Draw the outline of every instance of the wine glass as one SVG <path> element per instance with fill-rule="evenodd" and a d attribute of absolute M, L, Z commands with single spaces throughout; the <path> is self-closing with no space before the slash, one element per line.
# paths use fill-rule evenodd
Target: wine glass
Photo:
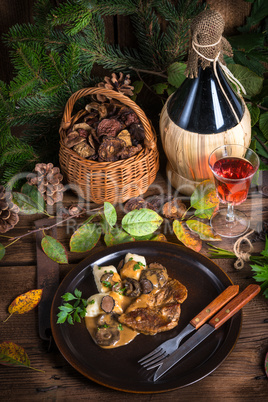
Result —
<path fill-rule="evenodd" d="M 214 177 L 217 194 L 218 197 L 223 204 L 227 204 L 227 208 L 223 209 L 219 209 L 217 213 L 213 215 L 210 222 L 213 229 L 216 233 L 224 237 L 238 237 L 245 233 L 249 227 L 250 221 L 244 213 L 238 210 L 234 210 L 234 206 L 238 205 L 246 200 L 251 182 L 254 175 L 258 169 L 259 165 L 259 159 L 254 151 L 241 145 L 229 144 L 218 147 L 210 154 L 208 162 Z"/>

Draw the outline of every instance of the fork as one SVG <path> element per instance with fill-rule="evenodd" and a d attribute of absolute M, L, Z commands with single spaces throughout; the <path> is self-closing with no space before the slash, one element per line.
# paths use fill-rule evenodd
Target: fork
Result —
<path fill-rule="evenodd" d="M 155 367 L 156 364 L 160 362 L 166 357 L 176 350 L 179 346 L 183 338 L 192 332 L 196 330 L 208 320 L 213 315 L 239 292 L 239 285 L 232 285 L 227 288 L 219 295 L 195 317 L 189 323 L 178 335 L 171 339 L 166 341 L 160 345 L 151 352 L 139 360 L 138 363 L 148 370 L 151 368 Z"/>

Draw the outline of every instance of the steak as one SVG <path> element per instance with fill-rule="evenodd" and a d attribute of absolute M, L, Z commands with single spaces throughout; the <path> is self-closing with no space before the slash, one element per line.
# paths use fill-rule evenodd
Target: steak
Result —
<path fill-rule="evenodd" d="M 169 279 L 165 285 L 162 288 L 153 290 L 150 294 L 143 294 L 134 301 L 121 316 L 118 317 L 119 322 L 141 333 L 148 335 L 154 335 L 160 332 L 167 331 L 175 327 L 178 323 L 181 311 L 181 305 L 187 297 L 187 288 L 175 279 Z"/>

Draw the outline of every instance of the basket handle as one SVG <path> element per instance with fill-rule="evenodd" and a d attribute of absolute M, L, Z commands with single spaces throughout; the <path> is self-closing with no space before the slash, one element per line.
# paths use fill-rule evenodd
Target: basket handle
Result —
<path fill-rule="evenodd" d="M 64 130 L 66 130 L 70 127 L 73 107 L 76 101 L 81 98 L 88 95 L 92 95 L 101 94 L 110 98 L 113 98 L 130 107 L 138 116 L 145 129 L 145 139 L 144 144 L 146 148 L 152 149 L 156 149 L 156 143 L 155 139 L 150 123 L 142 109 L 133 101 L 128 97 L 119 92 L 112 90 L 105 89 L 97 87 L 91 88 L 85 88 L 78 91 L 71 95 L 66 104 L 63 115 L 60 128 L 60 134 Z"/>

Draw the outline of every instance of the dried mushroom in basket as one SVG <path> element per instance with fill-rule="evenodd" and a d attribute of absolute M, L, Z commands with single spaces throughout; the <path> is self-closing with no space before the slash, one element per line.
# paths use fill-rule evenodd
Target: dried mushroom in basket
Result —
<path fill-rule="evenodd" d="M 65 146 L 72 149 L 80 156 L 87 159 L 110 162 L 127 159 L 140 152 L 144 145 L 145 134 L 144 129 L 137 114 L 129 107 L 114 99 L 107 99 L 106 97 L 105 102 L 92 101 L 86 104 L 85 109 L 79 112 L 73 119 L 74 123 L 70 128 L 64 141 Z M 124 79 L 120 72 L 119 80 L 114 73 L 111 80 L 106 77 L 106 88 L 113 89 L 109 86 L 115 86 L 115 90 L 122 92 L 121 88 L 128 91 L 130 83 L 129 78 Z"/>
<path fill-rule="evenodd" d="M 125 146 L 125 145 L 124 141 L 118 138 L 104 138 L 104 139 L 98 150 L 99 158 L 98 160 L 102 162 L 113 162 L 118 160 L 118 154 Z"/>

